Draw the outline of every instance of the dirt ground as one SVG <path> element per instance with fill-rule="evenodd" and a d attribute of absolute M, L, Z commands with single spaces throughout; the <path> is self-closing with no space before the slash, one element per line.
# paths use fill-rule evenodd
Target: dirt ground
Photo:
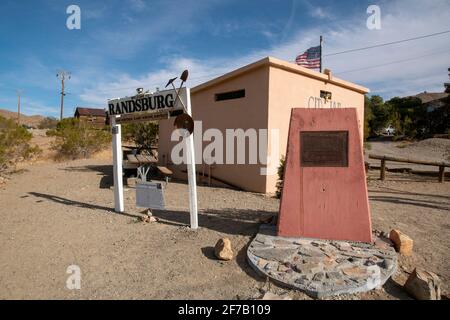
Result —
<path fill-rule="evenodd" d="M 0 188 L 0 299 L 247 299 L 259 297 L 262 289 L 279 294 L 287 294 L 295 299 L 309 299 L 305 294 L 278 287 L 257 276 L 246 261 L 246 247 L 257 232 L 260 218 L 276 214 L 278 210 L 278 200 L 263 195 L 220 188 L 198 187 L 200 229 L 194 232 L 185 226 L 189 224 L 187 184 L 180 182 L 169 182 L 165 193 L 167 211 L 154 211 L 160 222 L 148 224 L 139 222 L 140 212 L 134 205 L 134 188 L 125 190 L 126 214 L 113 213 L 112 171 L 110 153 L 106 151 L 94 159 L 63 162 L 42 161 L 29 165 Z M 381 288 L 367 293 L 344 296 L 333 299 L 409 299 L 401 287 L 414 267 L 422 267 L 439 275 L 444 292 L 450 291 L 450 216 L 450 182 L 438 183 L 436 178 L 403 174 L 389 173 L 386 181 L 378 181 L 378 171 L 369 171 L 369 191 L 373 228 L 388 232 L 393 228 L 398 228 L 414 239 L 414 256 L 400 258 L 400 265 L 395 276 Z M 237 257 L 228 263 L 214 259 L 213 247 L 218 239 L 225 236 L 230 238 Z M 81 268 L 81 290 L 66 289 L 67 267 L 74 264 Z"/>
<path fill-rule="evenodd" d="M 368 144 L 370 145 L 370 150 L 366 150 L 366 160 L 375 167 L 380 165 L 380 160 L 369 159 L 368 154 L 382 155 L 406 158 L 414 160 L 441 162 L 450 162 L 450 139 L 433 138 L 415 142 L 401 141 L 394 142 L 388 141 L 372 141 Z M 438 172 L 438 167 L 434 166 L 428 166 L 406 163 L 387 161 L 386 165 L 388 169 L 409 168 L 413 170 L 424 171 L 431 171 Z"/>

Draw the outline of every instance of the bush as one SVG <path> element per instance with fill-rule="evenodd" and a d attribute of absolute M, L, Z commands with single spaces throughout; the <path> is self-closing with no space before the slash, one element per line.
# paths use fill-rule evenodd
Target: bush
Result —
<path fill-rule="evenodd" d="M 94 153 L 101 150 L 111 142 L 111 135 L 108 129 L 96 129 L 76 119 L 71 118 L 67 118 L 58 123 L 55 129 L 47 131 L 47 135 L 56 137 L 55 141 L 51 147 L 58 152 L 59 157 L 75 159 L 80 158 L 89 158 Z"/>
<path fill-rule="evenodd" d="M 138 149 L 142 150 L 146 150 L 150 151 L 152 147 L 154 147 L 158 142 L 158 125 L 149 121 L 148 123 L 126 124 L 122 126 L 122 135 L 125 140 L 129 140 L 133 141 L 136 145 Z"/>
<path fill-rule="evenodd" d="M 0 116 L 0 171 L 5 170 L 8 166 L 20 161 L 27 159 L 40 152 L 40 149 L 36 146 L 32 147 L 29 143 L 33 135 L 25 128 L 16 124 L 14 120 L 5 118 Z"/>
<path fill-rule="evenodd" d="M 285 162 L 285 158 L 283 155 L 282 158 L 280 160 L 280 165 L 277 170 L 278 178 L 278 180 L 276 184 L 276 198 L 281 198 L 283 187 L 284 178 Z"/>
<path fill-rule="evenodd" d="M 39 129 L 52 129 L 56 128 L 57 124 L 58 124 L 58 120 L 56 118 L 50 117 L 46 117 L 39 123 L 38 128 Z"/>

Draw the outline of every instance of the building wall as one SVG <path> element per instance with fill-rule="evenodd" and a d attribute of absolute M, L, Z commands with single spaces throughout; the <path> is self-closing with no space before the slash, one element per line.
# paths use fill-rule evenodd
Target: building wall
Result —
<path fill-rule="evenodd" d="M 316 99 L 320 101 L 320 90 L 332 91 L 332 104 L 336 107 L 347 108 L 352 107 L 356 108 L 359 119 L 359 130 L 363 134 L 364 96 L 364 88 L 339 80 L 339 85 L 327 82 L 328 76 L 299 67 L 277 59 L 267 58 L 255 67 L 225 80 L 209 86 L 200 86 L 192 89 L 191 94 L 193 117 L 195 121 L 202 120 L 202 131 L 197 124 L 194 130 L 194 140 L 200 141 L 196 138 L 210 128 L 217 128 L 225 135 L 225 129 L 279 129 L 279 143 L 278 154 L 270 158 L 276 159 L 276 163 L 271 166 L 275 168 L 268 176 L 261 174 L 261 170 L 267 166 L 258 164 L 239 164 L 216 164 L 211 171 L 212 176 L 228 182 L 245 190 L 264 193 L 275 193 L 277 177 L 276 169 L 279 165 L 279 160 L 286 152 L 287 141 L 291 108 L 315 107 Z M 186 166 L 173 166 L 170 155 L 173 146 L 178 142 L 171 142 L 170 138 L 174 129 L 173 124 L 174 118 L 160 121 L 158 156 L 160 164 L 169 166 L 174 172 L 175 177 L 186 178 L 187 174 L 180 172 L 186 170 Z M 215 101 L 215 94 L 238 90 L 246 89 L 246 98 L 222 101 Z M 196 145 L 196 159 L 202 159 L 203 148 L 211 142 L 203 142 L 202 145 Z M 197 172 L 208 172 L 207 167 L 197 163 Z M 324 107 L 330 107 L 329 101 Z M 269 154 L 271 149 L 269 138 Z M 224 140 L 224 156 L 226 146 Z"/>
<path fill-rule="evenodd" d="M 104 127 L 105 125 L 106 117 L 94 116 L 77 116 L 77 117 L 80 121 L 93 126 L 96 127 Z"/>
<path fill-rule="evenodd" d="M 319 106 L 320 94 L 320 90 L 328 91 L 332 93 L 331 103 L 324 104 L 322 99 L 322 107 L 329 108 L 332 106 L 338 107 L 338 102 L 341 108 L 357 108 L 358 124 L 361 136 L 363 135 L 364 111 L 364 94 L 340 86 L 292 72 L 287 71 L 270 65 L 269 86 L 270 86 L 269 99 L 268 123 L 269 129 L 279 129 L 279 159 L 286 153 L 286 149 L 289 126 L 290 116 L 292 108 L 314 108 L 317 100 L 317 106 Z M 266 193 L 274 193 L 276 189 L 275 185 L 278 178 L 277 174 L 267 175 L 266 186 Z"/>
<path fill-rule="evenodd" d="M 192 90 L 191 95 L 191 101 L 194 121 L 202 121 L 202 129 L 203 133 L 210 128 L 219 129 L 224 135 L 224 148 L 223 153 L 225 158 L 225 130 L 240 128 L 245 130 L 250 128 L 261 129 L 266 129 L 268 124 L 268 93 L 269 71 L 267 65 L 248 72 L 237 77 L 199 91 Z M 245 190 L 265 193 L 266 177 L 260 174 L 261 165 L 257 164 L 240 165 L 236 164 L 216 164 L 211 171 L 212 176 L 228 182 Z M 159 139 L 159 160 L 161 164 L 171 164 L 170 153 L 175 143 L 169 141 L 173 128 L 173 118 L 166 120 L 160 121 Z M 245 89 L 246 93 L 244 98 L 221 101 L 215 101 L 215 94 L 238 90 Z M 197 144 L 196 153 L 196 158 L 202 157 L 202 149 Z M 196 141 L 199 134 L 198 125 L 194 132 L 194 137 Z M 197 164 L 197 171 L 202 171 L 202 165 Z M 211 142 L 204 142 L 203 146 L 207 145 Z"/>

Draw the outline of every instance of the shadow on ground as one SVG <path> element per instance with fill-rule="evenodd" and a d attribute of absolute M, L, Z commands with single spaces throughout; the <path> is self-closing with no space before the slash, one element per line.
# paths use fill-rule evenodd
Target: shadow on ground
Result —
<path fill-rule="evenodd" d="M 69 206 L 77 207 L 103 211 L 103 213 L 112 214 L 114 213 L 114 208 L 101 206 L 82 202 L 69 199 L 53 195 L 46 194 L 34 192 L 29 192 L 28 194 L 39 198 L 48 200 L 57 203 Z M 125 213 L 118 214 L 121 215 L 133 218 L 140 218 L 140 215 L 136 215 Z"/>
<path fill-rule="evenodd" d="M 97 172 L 97 175 L 101 176 L 99 187 L 102 189 L 109 189 L 113 184 L 114 179 L 113 178 L 113 166 L 111 165 L 86 165 L 88 166 L 68 167 L 60 169 L 61 170 L 73 172 L 90 172 L 92 171 Z"/>
<path fill-rule="evenodd" d="M 401 300 L 412 300 L 412 299 L 405 291 L 403 287 L 391 278 L 389 278 L 383 286 L 386 292 L 387 293 Z"/>
<path fill-rule="evenodd" d="M 200 227 L 219 232 L 224 234 L 235 235 L 254 236 L 257 232 L 260 224 L 259 221 L 260 220 L 277 214 L 274 212 L 259 210 L 225 208 L 223 209 L 203 209 L 199 211 L 198 218 L 198 223 Z M 186 211 L 180 211 L 168 210 L 164 211 L 160 210 L 152 210 L 153 214 L 160 219 L 160 223 L 177 226 L 190 225 L 190 214 Z"/>
<path fill-rule="evenodd" d="M 446 203 L 442 201 L 442 199 L 449 200 L 449 198 L 445 196 L 416 193 L 415 192 L 401 191 L 393 189 L 386 188 L 386 189 L 383 188 L 379 190 L 369 190 L 369 200 L 396 204 L 403 205 L 409 205 L 421 207 L 431 209 L 444 210 L 446 211 L 450 209 L 450 201 Z"/>

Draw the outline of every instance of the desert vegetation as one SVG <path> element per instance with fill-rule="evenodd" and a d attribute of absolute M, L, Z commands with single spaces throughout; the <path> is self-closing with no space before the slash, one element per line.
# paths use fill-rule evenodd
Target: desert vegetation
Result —
<path fill-rule="evenodd" d="M 141 123 L 129 124 L 123 125 L 122 130 L 123 130 L 122 134 L 125 141 L 126 140 L 131 141 L 135 143 L 138 149 L 142 150 L 146 150 L 150 151 L 152 147 L 158 144 L 158 125 L 155 123 L 149 122 L 147 123 Z"/>
<path fill-rule="evenodd" d="M 36 146 L 32 146 L 30 143 L 32 135 L 27 129 L 22 126 L 16 124 L 14 120 L 5 118 L 0 115 L 0 171 L 3 171 L 23 160 L 28 159 L 40 152 L 40 149 Z"/>
<path fill-rule="evenodd" d="M 56 118 L 52 117 L 45 117 L 47 118 L 42 119 L 38 126 L 38 129 L 55 129 L 58 123 L 58 121 Z"/>
<path fill-rule="evenodd" d="M 111 135 L 108 128 L 102 129 L 96 129 L 74 118 L 68 118 L 58 122 L 55 129 L 48 130 L 46 135 L 55 137 L 52 147 L 57 153 L 57 157 L 63 159 L 69 159 L 88 158 L 93 154 L 105 148 L 111 142 Z"/>

